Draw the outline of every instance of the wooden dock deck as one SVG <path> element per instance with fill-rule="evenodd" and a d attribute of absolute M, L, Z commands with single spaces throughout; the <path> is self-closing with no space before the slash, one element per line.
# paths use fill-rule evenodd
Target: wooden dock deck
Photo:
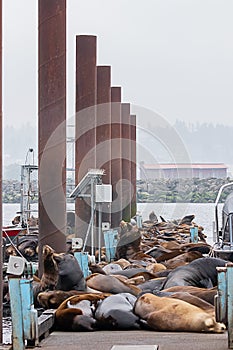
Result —
<path fill-rule="evenodd" d="M 39 343 L 40 350 L 57 350 L 63 348 L 67 350 L 111 350 L 114 345 L 118 345 L 125 346 L 124 350 L 133 350 L 132 346 L 133 344 L 136 350 L 140 349 L 143 350 L 143 346 L 148 345 L 158 345 L 159 350 L 214 350 L 228 350 L 228 342 L 227 331 L 223 334 L 192 333 L 174 332 L 159 332 L 143 330 L 135 330 L 133 331 L 107 331 L 85 332 L 53 332 L 46 338 Z"/>

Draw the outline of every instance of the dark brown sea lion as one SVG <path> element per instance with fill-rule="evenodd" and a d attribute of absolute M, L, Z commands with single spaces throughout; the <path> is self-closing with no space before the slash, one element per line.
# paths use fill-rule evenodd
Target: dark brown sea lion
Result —
<path fill-rule="evenodd" d="M 61 253 L 56 253 L 50 246 L 46 245 L 43 248 L 43 273 L 40 282 L 33 282 L 33 289 L 35 305 L 37 306 L 37 295 L 41 292 L 48 290 L 60 290 L 67 291 L 71 290 L 86 291 L 86 285 L 84 277 L 81 269 L 77 261 L 73 255 L 69 254 Z"/>
<path fill-rule="evenodd" d="M 12 221 L 13 226 L 14 225 L 18 225 L 20 222 L 20 215 L 18 215 L 14 217 Z"/>
<path fill-rule="evenodd" d="M 225 266 L 226 261 L 221 259 L 208 257 L 206 258 L 200 258 L 193 261 L 189 264 L 184 266 L 178 267 L 169 273 L 165 282 L 163 288 L 164 289 L 171 287 L 181 285 L 179 286 L 185 285 L 194 286 L 204 288 L 210 288 L 217 285 L 217 272 L 216 267 L 220 266 L 221 267 Z"/>
<path fill-rule="evenodd" d="M 137 227 L 130 230 L 127 229 L 127 231 L 121 235 L 119 240 L 117 244 L 115 256 L 118 260 L 122 258 L 125 259 L 129 260 L 135 253 L 140 251 L 141 234 Z"/>
<path fill-rule="evenodd" d="M 165 297 L 159 297 L 149 293 L 148 293 L 141 296 L 136 302 L 134 310 L 135 314 L 147 321 L 148 325 L 155 330 L 164 331 L 172 331 L 195 332 L 210 332 L 221 333 L 225 331 L 226 327 L 222 324 L 216 322 L 214 317 L 209 314 L 198 307 L 190 304 L 182 300 Z"/>
<path fill-rule="evenodd" d="M 72 290 L 85 291 L 86 289 L 86 285 L 83 273 L 76 258 L 71 254 L 61 253 L 58 254 L 56 253 L 53 254 L 55 260 L 57 264 L 59 276 L 58 281 L 56 287 L 57 290 L 70 291 L 68 290 L 74 289 Z"/>
<path fill-rule="evenodd" d="M 93 316 L 94 312 L 93 308 L 95 309 L 98 302 L 110 295 L 105 293 L 99 294 L 85 293 L 78 295 L 72 296 L 64 301 L 62 303 L 58 308 L 55 314 L 55 325 L 56 329 L 64 331 L 82 331 L 84 330 L 91 331 L 96 329 L 96 321 Z M 84 301 L 85 303 L 81 303 Z M 86 303 L 88 301 L 90 303 Z"/>

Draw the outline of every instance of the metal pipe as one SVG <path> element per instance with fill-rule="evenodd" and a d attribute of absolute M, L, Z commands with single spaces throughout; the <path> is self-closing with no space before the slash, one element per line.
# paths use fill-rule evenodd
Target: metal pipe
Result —
<path fill-rule="evenodd" d="M 75 145 L 75 183 L 78 184 L 90 168 L 95 168 L 96 160 L 95 154 L 96 142 L 96 91 L 97 87 L 96 78 L 96 36 L 84 35 L 76 36 L 76 96 Z M 77 199 L 75 203 L 76 220 L 75 221 L 75 234 L 79 237 L 84 238 L 88 228 L 88 224 L 91 217 L 90 200 L 85 200 Z"/>
<path fill-rule="evenodd" d="M 105 169 L 105 174 L 102 179 L 103 184 L 111 184 L 111 103 L 111 66 L 97 66 L 97 99 L 96 122 L 96 169 Z M 111 218 L 111 207 L 110 203 L 106 203 L 102 205 L 102 222 L 110 222 Z"/>
<path fill-rule="evenodd" d="M 3 306 L 3 301 L 2 303 L 3 297 L 2 287 L 3 285 L 2 264 L 3 262 L 2 243 L 2 0 L 0 0 L 0 242 L 1 246 L 0 253 L 0 287 L 1 285 L 0 292 L 0 343 L 2 343 L 2 326 Z"/>
<path fill-rule="evenodd" d="M 121 150 L 121 87 L 112 87 L 111 90 L 111 175 L 112 193 L 112 197 L 113 201 L 111 205 L 111 227 L 115 228 L 119 227 L 120 222 L 122 218 L 122 186 L 121 182 L 122 176 Z"/>
<path fill-rule="evenodd" d="M 122 159 L 122 181 L 123 179 L 122 188 L 122 201 L 123 205 L 122 214 L 122 219 L 128 222 L 131 218 L 131 200 L 132 196 L 131 183 L 131 159 L 130 136 L 130 103 L 121 103 L 121 129 L 122 133 L 121 137 L 122 151 L 121 149 Z"/>
<path fill-rule="evenodd" d="M 98 262 L 102 261 L 101 260 L 101 249 L 102 233 L 102 203 L 99 203 L 98 218 L 98 227 L 99 225 L 98 230 Z"/>
<path fill-rule="evenodd" d="M 51 245 L 58 253 L 66 250 L 66 240 L 65 236 L 66 230 L 66 125 L 66 0 L 39 0 L 39 97 L 39 148 L 39 171 L 38 175 L 39 183 L 39 266 L 41 271 L 42 265 L 42 248 L 44 244 Z"/>
<path fill-rule="evenodd" d="M 228 183 L 220 187 L 220 188 L 215 201 L 215 220 L 216 226 L 215 224 L 216 230 L 217 240 L 219 243 L 219 228 L 218 211 L 218 206 L 220 199 L 222 193 L 225 188 L 233 185 L 233 182 L 229 182 L 231 183 Z"/>
<path fill-rule="evenodd" d="M 136 215 L 137 209 L 137 205 L 136 186 L 136 170 L 137 166 L 136 155 L 136 115 L 131 115 L 130 118 L 130 137 L 131 143 L 130 141 L 131 149 L 131 181 L 132 187 L 133 193 L 132 191 L 131 208 L 131 217 L 133 217 Z"/>

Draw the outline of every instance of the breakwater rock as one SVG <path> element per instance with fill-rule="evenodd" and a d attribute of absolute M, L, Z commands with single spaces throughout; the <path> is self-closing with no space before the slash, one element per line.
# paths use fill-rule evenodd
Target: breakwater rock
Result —
<path fill-rule="evenodd" d="M 191 179 L 154 179 L 145 181 L 143 180 L 137 180 L 137 200 L 139 203 L 150 202 L 173 203 L 178 202 L 187 203 L 210 203 L 215 202 L 218 192 L 221 186 L 225 184 L 233 181 L 229 178 L 224 179 L 214 178 L 202 179 L 195 178 Z M 233 190 L 233 186 L 230 188 L 225 190 L 221 197 L 223 202 L 225 200 L 227 195 Z"/>

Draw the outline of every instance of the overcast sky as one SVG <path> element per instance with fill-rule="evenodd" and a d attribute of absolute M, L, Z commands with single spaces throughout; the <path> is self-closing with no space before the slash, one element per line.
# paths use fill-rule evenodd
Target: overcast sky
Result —
<path fill-rule="evenodd" d="M 120 84 L 123 88 L 123 101 L 146 107 L 160 113 L 172 124 L 177 119 L 189 122 L 212 122 L 233 125 L 233 23 L 232 19 L 233 7 L 232 0 L 82 0 L 67 0 L 67 22 L 68 104 L 68 116 L 74 113 L 74 46 L 76 34 L 90 34 L 97 35 L 98 53 L 97 64 L 108 64 L 112 66 L 112 86 Z M 3 101 L 4 125 L 17 125 L 28 122 L 36 126 L 37 118 L 37 0 L 3 0 L 3 22 L 4 84 Z"/>

